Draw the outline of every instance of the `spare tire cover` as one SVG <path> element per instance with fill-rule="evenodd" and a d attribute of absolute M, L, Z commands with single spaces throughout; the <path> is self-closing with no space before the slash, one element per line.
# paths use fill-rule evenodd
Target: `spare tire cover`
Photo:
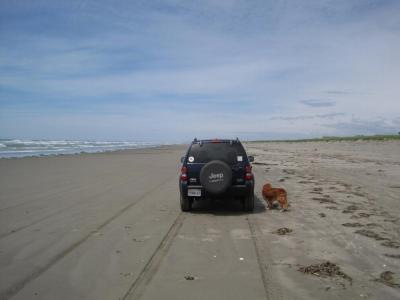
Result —
<path fill-rule="evenodd" d="M 207 192 L 215 194 L 219 194 L 225 192 L 231 184 L 232 178 L 232 171 L 228 164 L 222 161 L 218 160 L 213 160 L 204 165 L 200 173 L 200 182 Z"/>

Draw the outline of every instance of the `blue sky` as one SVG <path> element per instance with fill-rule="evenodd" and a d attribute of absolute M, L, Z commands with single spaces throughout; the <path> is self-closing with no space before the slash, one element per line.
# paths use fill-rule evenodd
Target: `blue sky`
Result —
<path fill-rule="evenodd" d="M 397 133 L 400 129 L 400 1 L 270 1 L 226 0 L 206 1 L 39 1 L 0 1 L 0 137 L 27 138 L 168 141 L 185 141 L 193 137 L 240 137 L 244 139 L 275 138 L 294 138 L 329 135 Z"/>

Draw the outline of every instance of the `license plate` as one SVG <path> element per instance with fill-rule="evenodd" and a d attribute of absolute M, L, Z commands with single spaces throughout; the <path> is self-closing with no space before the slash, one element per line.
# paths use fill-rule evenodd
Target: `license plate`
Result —
<path fill-rule="evenodd" d="M 201 195 L 201 189 L 188 189 L 188 196 L 195 197 L 200 197 Z"/>

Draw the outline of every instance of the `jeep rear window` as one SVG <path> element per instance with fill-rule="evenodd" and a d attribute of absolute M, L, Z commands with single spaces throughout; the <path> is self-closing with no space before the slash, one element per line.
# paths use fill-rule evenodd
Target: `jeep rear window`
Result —
<path fill-rule="evenodd" d="M 190 149 L 189 154 L 189 158 L 191 155 L 194 159 L 193 163 L 207 163 L 212 160 L 220 160 L 225 162 L 231 165 L 238 163 L 238 156 L 242 157 L 244 162 L 246 155 L 244 149 L 241 144 L 235 143 L 232 144 L 228 143 L 204 143 L 202 144 L 193 144 Z"/>

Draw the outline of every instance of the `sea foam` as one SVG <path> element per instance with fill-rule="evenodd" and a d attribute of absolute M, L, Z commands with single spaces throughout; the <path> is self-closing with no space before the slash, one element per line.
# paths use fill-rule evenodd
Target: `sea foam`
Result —
<path fill-rule="evenodd" d="M 89 153 L 129 149 L 145 148 L 154 147 L 161 144 L 157 143 L 124 141 L 114 141 L 64 140 L 32 140 L 10 139 L 0 139 L 0 158 L 24 157 L 29 156 L 60 155 L 58 154 L 75 154 L 83 152 Z"/>

